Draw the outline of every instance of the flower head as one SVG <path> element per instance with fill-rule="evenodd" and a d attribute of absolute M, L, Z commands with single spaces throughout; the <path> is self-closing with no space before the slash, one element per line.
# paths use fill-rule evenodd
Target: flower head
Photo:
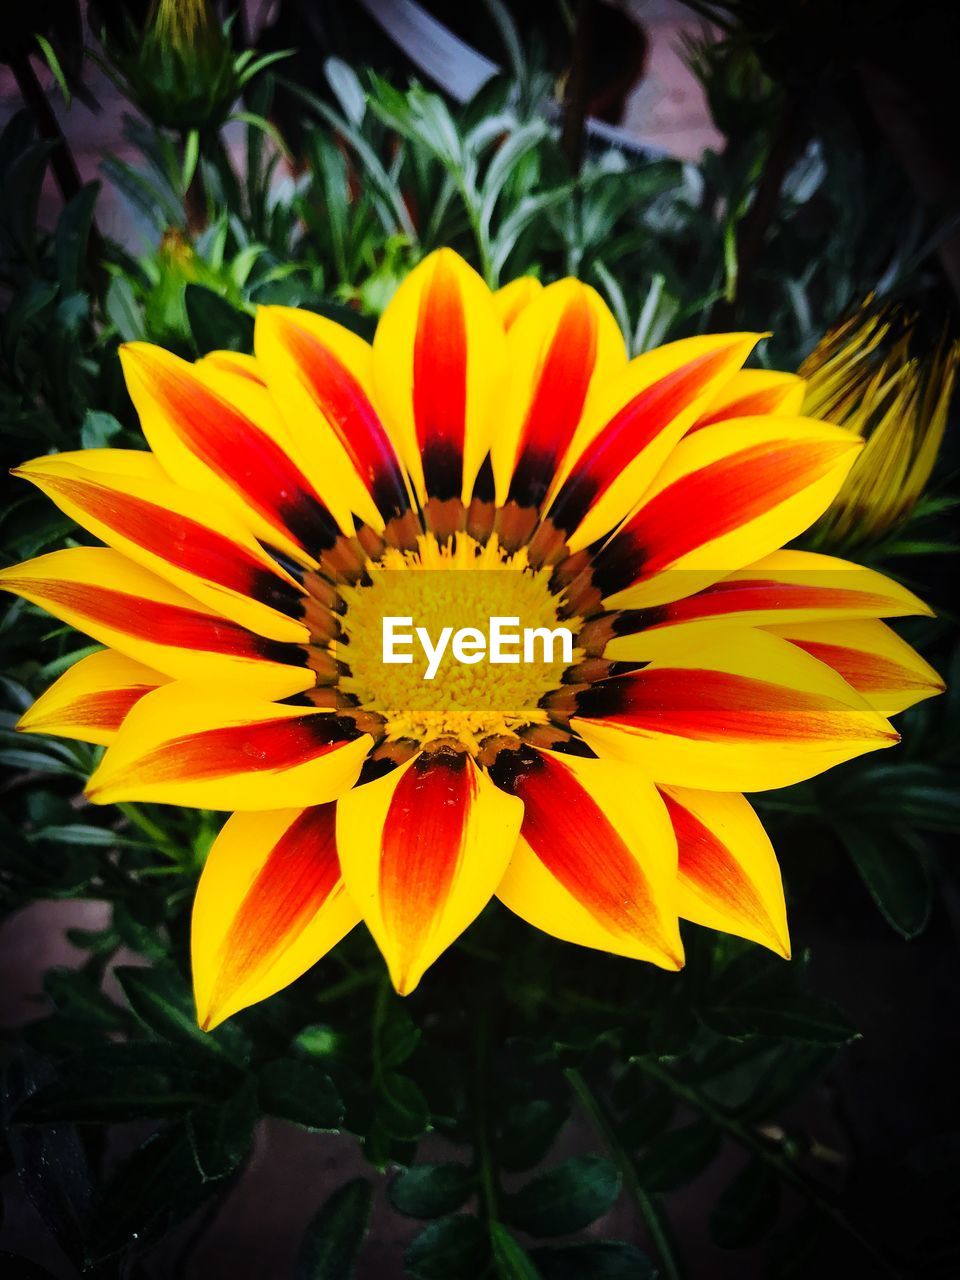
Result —
<path fill-rule="evenodd" d="M 820 545 L 836 547 L 873 542 L 901 524 L 916 507 L 931 477 L 945 430 L 960 353 L 960 342 L 947 343 L 945 339 L 925 359 L 912 354 L 914 325 L 889 306 L 880 306 L 870 299 L 851 317 L 827 333 L 801 367 L 800 374 L 806 381 L 804 412 L 842 425 L 866 440 L 866 445 L 815 533 Z"/>
<path fill-rule="evenodd" d="M 824 513 L 862 446 L 854 433 L 798 414 L 802 385 L 795 376 L 741 369 L 758 337 L 745 333 L 684 339 L 629 361 L 617 325 L 596 292 L 574 280 L 516 288 L 498 299 L 456 254 L 441 249 L 411 272 L 384 313 L 373 344 L 306 310 L 260 308 L 253 357 L 218 352 L 192 365 L 146 343 L 123 348 L 123 369 L 151 451 L 100 450 L 43 457 L 19 469 L 106 546 L 63 549 L 2 573 L 3 584 L 109 646 L 71 668 L 28 712 L 19 727 L 107 744 L 87 791 L 93 802 L 152 801 L 233 810 L 203 869 L 192 920 L 195 985 L 200 1023 L 207 1028 L 294 980 L 362 919 L 382 950 L 396 988 L 406 994 L 494 895 L 532 924 L 562 939 L 675 969 L 682 964 L 680 917 L 790 951 L 779 870 L 767 836 L 741 792 L 783 786 L 898 739 L 885 716 L 937 690 L 937 676 L 878 619 L 927 610 L 910 592 L 869 570 L 782 547 Z M 566 628 L 574 647 L 534 662 L 445 659 L 433 680 L 411 661 L 388 666 L 377 641 L 384 618 L 422 625 L 424 637 L 501 616 L 535 633 Z"/>

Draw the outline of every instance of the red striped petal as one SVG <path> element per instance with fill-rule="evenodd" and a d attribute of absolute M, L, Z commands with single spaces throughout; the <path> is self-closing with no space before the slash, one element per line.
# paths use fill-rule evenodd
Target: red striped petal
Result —
<path fill-rule="evenodd" d="M 177 457 L 168 446 L 168 430 L 201 462 L 235 491 L 253 511 L 312 555 L 333 546 L 339 532 L 336 522 L 315 490 L 281 445 L 241 411 L 204 383 L 189 364 L 162 350 L 141 342 L 124 346 L 121 351 L 128 387 L 140 414 L 144 433 L 157 456 L 172 474 L 178 475 Z"/>
<path fill-rule="evenodd" d="M 318 335 L 295 323 L 283 309 L 273 308 L 270 316 L 278 328 L 282 340 L 296 363 L 299 373 L 316 406 L 332 429 L 384 519 L 403 514 L 410 506 L 401 468 L 392 444 L 380 419 L 359 381 L 331 347 L 325 345 Z"/>
<path fill-rule="evenodd" d="M 560 461 L 566 453 L 582 415 L 596 362 L 598 322 L 585 291 L 579 290 L 570 297 L 543 358 L 520 437 L 508 498 L 522 505 L 535 505 L 542 501 Z"/>
<path fill-rule="evenodd" d="M 467 330 L 460 287 L 446 255 L 438 254 L 433 272 L 421 295 L 413 355 L 413 410 L 416 435 L 422 456 L 424 481 L 429 495 L 442 500 L 460 496 L 466 431 L 467 393 Z"/>

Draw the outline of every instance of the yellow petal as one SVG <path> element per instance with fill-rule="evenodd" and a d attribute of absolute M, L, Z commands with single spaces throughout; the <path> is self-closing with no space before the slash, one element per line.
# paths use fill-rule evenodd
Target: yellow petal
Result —
<path fill-rule="evenodd" d="M 740 795 L 664 787 L 662 793 L 676 833 L 678 849 L 678 907 L 681 917 L 701 925 L 755 941 L 789 959 L 791 953 L 780 870 L 769 838 L 748 802 Z"/>
<path fill-rule="evenodd" d="M 830 504 L 861 447 L 860 439 L 841 429 L 809 419 L 747 418 L 707 427 L 679 442 L 638 508 L 597 557 L 594 570 L 610 608 L 640 608 L 688 596 L 782 546 L 808 528 Z"/>
<path fill-rule="evenodd" d="M 539 279 L 532 276 L 523 276 L 515 279 L 496 290 L 493 296 L 495 305 L 505 331 L 509 331 L 516 320 L 529 304 L 533 302 L 541 292 L 543 287 Z"/>
<path fill-rule="evenodd" d="M 255 340 L 258 362 L 307 472 L 345 530 L 353 529 L 351 512 L 379 531 L 386 520 L 407 510 L 410 501 L 394 441 L 376 409 L 373 382 L 373 355 L 370 345 L 354 333 L 324 317 L 299 309 L 261 306 L 257 314 Z"/>
<path fill-rule="evenodd" d="M 146 696 L 136 705 L 87 785 L 87 793 L 92 802 L 149 801 L 205 808 L 251 810 L 301 806 L 333 800 L 354 785 L 373 740 L 330 712 L 269 702 L 227 689 L 212 692 L 205 687 L 177 681 Z"/>
<path fill-rule="evenodd" d="M 315 675 L 303 665 L 306 652 L 301 646 L 270 640 L 226 618 L 113 549 L 78 547 L 60 550 L 0 571 L 0 589 L 11 591 L 138 662 L 178 679 L 214 681 L 277 698 L 291 696 L 316 684 Z"/>
<path fill-rule="evenodd" d="M 104 650 L 81 659 L 63 673 L 33 704 L 21 717 L 16 727 L 20 731 L 47 734 L 103 745 L 113 741 L 126 715 L 146 693 L 168 682 L 168 677 L 117 652 Z"/>
<path fill-rule="evenodd" d="M 359 913 L 344 890 L 335 848 L 335 805 L 331 804 L 310 808 L 234 814 L 226 823 L 210 850 L 199 883 L 193 908 L 191 944 L 194 989 L 198 1019 L 203 1030 L 210 1030 L 233 1014 L 264 999 L 290 984 L 326 954 L 359 920 Z"/>
<path fill-rule="evenodd" d="M 14 470 L 34 483 L 67 515 L 110 546 L 235 621 L 273 639 L 295 641 L 308 638 L 307 629 L 293 617 L 299 610 L 301 588 L 263 549 L 235 515 L 208 497 L 202 498 L 172 483 L 152 454 L 127 450 L 97 449 L 41 457 Z"/>
<path fill-rule="evenodd" d="M 509 331 L 507 346 L 510 374 L 506 398 L 498 418 L 491 448 L 497 502 L 501 505 L 510 499 L 524 506 L 540 505 L 563 461 L 581 421 L 611 377 L 627 364 L 624 340 L 608 307 L 594 290 L 571 278 L 547 286 L 526 308 Z"/>
<path fill-rule="evenodd" d="M 499 790 L 466 754 L 443 749 L 421 754 L 389 774 L 344 796 L 338 805 L 337 844 L 345 883 L 385 958 L 396 990 L 406 996 L 416 987 L 426 969 L 460 935 L 486 905 L 500 881 L 516 842 L 522 814 L 522 803 Z"/>
<path fill-rule="evenodd" d="M 667 814 L 654 786 L 626 765 L 525 748 L 517 752 L 501 752 L 493 771 L 497 781 L 525 804 L 521 837 L 496 894 L 509 908 L 533 926 L 564 940 L 678 970 L 684 961 L 678 928 L 676 894 L 676 844 Z"/>
<path fill-rule="evenodd" d="M 946 686 L 939 674 L 905 641 L 882 622 L 869 619 L 789 624 L 769 628 L 771 633 L 789 641 L 839 673 L 876 711 L 885 716 L 894 715 L 923 700 L 943 692 Z"/>
<path fill-rule="evenodd" d="M 683 339 L 638 356 L 605 385 L 599 387 L 569 449 L 550 510 L 551 520 L 567 533 L 571 551 L 586 547 L 613 528 L 635 505 L 685 431 L 690 427 L 710 401 L 743 364 L 760 335 L 739 333 Z"/>
<path fill-rule="evenodd" d="M 502 409 L 506 364 L 506 339 L 490 290 L 473 269 L 451 249 L 440 249 L 426 257 L 401 284 L 380 320 L 374 340 L 374 377 L 377 402 L 422 501 L 431 496 L 444 500 L 457 496 L 468 502 L 477 473 L 490 448 L 494 425 Z"/>
<path fill-rule="evenodd" d="M 781 639 L 759 630 L 724 627 L 697 637 L 696 643 L 679 643 L 673 656 L 655 659 L 641 670 L 602 681 L 578 695 L 579 717 L 571 722 L 599 756 L 632 764 L 659 783 L 715 791 L 757 791 L 790 785 L 867 752 L 896 744 L 899 735 L 837 673 Z"/>

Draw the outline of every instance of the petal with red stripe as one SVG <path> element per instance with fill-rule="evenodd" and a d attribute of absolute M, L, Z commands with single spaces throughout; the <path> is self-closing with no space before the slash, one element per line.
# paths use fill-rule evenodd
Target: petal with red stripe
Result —
<path fill-rule="evenodd" d="M 709 427 L 681 441 L 647 492 L 640 507 L 595 557 L 593 579 L 611 608 L 639 608 L 688 596 L 784 545 L 814 522 L 837 494 L 863 442 L 843 429 L 808 419 L 769 418 L 736 420 Z"/>
<path fill-rule="evenodd" d="M 465 930 L 494 894 L 515 846 L 522 813 L 521 802 L 501 792 L 464 752 L 443 748 L 424 752 L 383 778 L 356 788 L 338 803 L 337 842 L 345 883 L 385 958 L 396 990 L 404 996 L 414 990 L 428 966 Z"/>
<path fill-rule="evenodd" d="M 374 339 L 374 373 L 377 401 L 422 501 L 428 498 L 469 500 L 478 471 L 490 448 L 495 417 L 501 408 L 506 371 L 506 338 L 490 291 L 478 274 L 450 249 L 441 249 L 429 255 L 403 282 L 382 316 Z"/>
<path fill-rule="evenodd" d="M 127 385 L 149 445 L 171 479 L 188 489 L 209 493 L 233 508 L 256 536 L 315 568 L 319 554 L 333 546 L 341 531 L 327 507 L 291 455 L 291 445 L 263 389 L 201 365 L 194 366 L 154 345 L 130 342 L 120 350 Z"/>
<path fill-rule="evenodd" d="M 763 626 L 846 619 L 928 615 L 932 612 L 918 597 L 897 582 L 867 567 L 829 556 L 794 550 L 780 550 L 694 594 L 647 608 L 627 610 L 614 616 L 608 624 L 614 634 L 602 652 L 610 660 L 641 661 L 666 653 L 694 628 L 712 627 L 721 624 Z"/>
<path fill-rule="evenodd" d="M 355 783 L 373 739 L 358 733 L 353 723 L 323 710 L 274 703 L 232 690 L 209 691 L 207 687 L 177 681 L 144 697 L 134 708 L 88 784 L 87 795 L 96 803 L 138 800 L 216 809 L 251 810 L 301 806 L 335 799 Z"/>
<path fill-rule="evenodd" d="M 171 677 L 220 682 L 262 693 L 266 697 L 287 697 L 315 685 L 315 675 L 305 667 L 306 649 L 298 644 L 268 639 L 213 611 L 118 552 L 106 547 L 77 547 L 57 551 L 0 571 L 0 589 L 11 591 L 112 648 Z"/>
<path fill-rule="evenodd" d="M 255 356 L 228 350 L 214 350 L 203 357 L 198 363 L 200 367 L 234 375 L 258 386 L 265 387 L 265 381 Z"/>
<path fill-rule="evenodd" d="M 505 331 L 509 331 L 522 312 L 541 294 L 543 287 L 538 278 L 524 275 L 509 282 L 495 291 L 493 296 L 496 309 Z"/>
<path fill-rule="evenodd" d="M 651 962 L 669 969 L 678 969 L 684 963 L 676 910 L 676 845 L 666 812 L 653 784 L 624 765 L 524 747 L 515 752 L 502 751 L 494 766 L 494 781 L 524 802 L 521 839 L 496 894 L 511 910 L 536 927 L 563 940 Z"/>
<path fill-rule="evenodd" d="M 678 853 L 678 905 L 680 916 L 701 925 L 755 941 L 789 959 L 790 944 L 780 870 L 770 840 L 750 804 L 740 795 L 665 787 L 660 789 L 676 834 Z"/>
<path fill-rule="evenodd" d="M 939 674 L 905 641 L 881 621 L 849 620 L 828 622 L 788 624 L 769 628 L 770 632 L 789 641 L 837 672 L 876 710 L 886 716 L 897 714 L 923 700 L 943 692 L 946 686 Z"/>
<path fill-rule="evenodd" d="M 127 714 L 141 698 L 154 689 L 168 682 L 168 677 L 119 653 L 105 650 L 86 656 L 67 669 L 33 704 L 21 717 L 16 726 L 18 731 L 53 735 L 103 745 L 113 741 Z"/>
<path fill-rule="evenodd" d="M 208 497 L 203 498 L 172 483 L 151 454 L 125 450 L 100 449 L 44 456 L 14 470 L 34 483 L 70 517 L 104 542 L 226 616 L 262 634 L 278 640 L 299 641 L 309 637 L 305 627 L 293 619 L 301 613 L 302 588 L 261 547 L 235 515 Z"/>
<path fill-rule="evenodd" d="M 492 440 L 491 453 L 498 503 L 513 501 L 522 506 L 540 506 L 598 389 L 626 364 L 625 344 L 611 312 L 595 290 L 571 278 L 549 285 L 524 311 L 510 330 L 507 347 L 510 370 L 509 391 Z"/>
<path fill-rule="evenodd" d="M 334 803 L 305 808 L 234 814 L 226 823 L 210 850 L 199 882 L 193 908 L 191 944 L 194 990 L 199 1026 L 209 1031 L 233 1014 L 281 990 L 309 969 L 360 921 L 359 913 L 345 891 L 336 852 Z"/>
<path fill-rule="evenodd" d="M 410 504 L 407 486 L 395 446 L 376 409 L 373 384 L 373 353 L 368 342 L 329 319 L 304 310 L 279 307 L 261 307 L 256 315 L 255 344 L 260 367 L 311 478 L 345 528 L 352 528 L 351 513 L 355 513 L 372 526 L 381 530 L 385 521 L 406 512 Z"/>
<path fill-rule="evenodd" d="M 790 785 L 867 752 L 896 744 L 899 735 L 837 673 L 782 639 L 759 630 L 727 627 L 699 635 L 695 643 L 677 644 L 674 654 L 656 659 L 641 669 L 596 683 L 577 695 L 577 717 L 571 722 L 598 755 L 634 765 L 659 783 L 716 791 L 757 791 Z"/>
<path fill-rule="evenodd" d="M 806 386 L 805 381 L 795 374 L 759 369 L 745 369 L 739 371 L 722 389 L 703 414 L 692 426 L 688 434 L 725 420 L 756 416 L 777 416 L 798 417 L 802 412 Z"/>
<path fill-rule="evenodd" d="M 758 339 L 757 334 L 731 334 L 680 340 L 637 357 L 617 376 L 599 390 L 573 441 L 549 513 L 552 521 L 567 534 L 572 550 L 585 547 L 612 529 L 634 506 L 682 435 L 729 379 L 737 373 Z"/>

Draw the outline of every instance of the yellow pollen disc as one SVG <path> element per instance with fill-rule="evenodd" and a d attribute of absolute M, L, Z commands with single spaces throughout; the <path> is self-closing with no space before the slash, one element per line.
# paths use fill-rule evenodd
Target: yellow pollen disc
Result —
<path fill-rule="evenodd" d="M 491 617 L 519 619 L 509 630 L 569 628 L 576 637 L 580 621 L 557 617 L 562 599 L 549 590 L 550 568 L 530 569 L 525 549 L 508 555 L 493 538 L 484 545 L 463 533 L 441 545 L 431 536 L 421 536 L 416 551 L 387 550 L 380 561 L 368 565 L 369 584 L 338 587 L 346 609 L 341 621 L 344 640 L 334 646 L 334 656 L 350 668 L 339 680 L 339 689 L 356 697 L 363 709 L 383 715 L 388 739 L 408 738 L 425 741 L 450 734 L 474 753 L 489 735 L 510 733 L 527 724 L 546 723 L 548 714 L 538 705 L 543 696 L 559 686 L 566 666 L 559 641 L 549 652 L 540 641 L 534 646 L 535 661 L 523 661 L 523 644 L 509 649 L 521 659 L 513 664 L 490 662 L 489 650 L 472 665 L 458 660 L 449 641 L 433 679 L 424 679 L 429 660 L 418 636 L 395 651 L 412 656 L 410 664 L 384 663 L 384 618 L 411 619 L 402 630 L 408 635 L 423 627 L 435 647 L 444 628 L 474 628 L 487 636 Z M 582 649 L 573 648 L 574 663 L 584 657 Z"/>

